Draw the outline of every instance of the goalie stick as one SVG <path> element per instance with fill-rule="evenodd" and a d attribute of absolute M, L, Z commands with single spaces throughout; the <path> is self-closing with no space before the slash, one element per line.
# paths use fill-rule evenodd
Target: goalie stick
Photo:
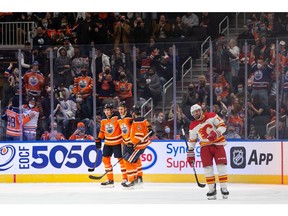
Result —
<path fill-rule="evenodd" d="M 99 180 L 105 176 L 106 174 L 112 170 L 113 170 L 113 166 L 114 168 L 119 162 L 125 158 L 128 153 L 127 151 L 110 169 L 105 171 L 105 173 L 100 176 L 89 175 L 89 178 L 95 180 Z M 151 130 L 143 139 L 145 140 L 152 132 Z M 140 143 L 142 142 L 140 141 L 134 146 L 134 150 L 136 146 Z"/>
<path fill-rule="evenodd" d="M 203 188 L 207 185 L 205 184 L 203 184 L 199 182 L 195 167 L 194 168 L 194 163 L 193 165 L 193 169 L 196 181 L 198 186 L 202 188 Z M 185 136 L 185 132 L 183 128 L 182 129 L 182 133 L 184 137 L 185 143 L 188 150 L 188 144 Z"/>

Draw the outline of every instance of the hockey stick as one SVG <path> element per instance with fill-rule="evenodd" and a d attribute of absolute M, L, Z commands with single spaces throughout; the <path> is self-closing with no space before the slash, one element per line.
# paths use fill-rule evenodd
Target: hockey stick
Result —
<path fill-rule="evenodd" d="M 128 155 L 126 154 L 130 154 L 127 152 L 110 168 L 111 169 L 105 171 L 105 173 L 100 176 L 89 175 L 89 178 L 95 180 L 99 180 L 104 177 L 107 173 L 113 170 L 113 166 L 114 167 L 122 160 Z M 152 132 L 151 130 L 143 139 L 145 140 Z M 134 146 L 134 150 L 136 146 L 142 142 L 140 141 Z"/>
<path fill-rule="evenodd" d="M 197 184 L 199 187 L 203 188 L 207 185 L 205 184 L 203 184 L 199 182 L 195 167 L 194 168 L 194 163 L 193 166 L 192 165 L 194 173 Z M 187 140 L 185 136 L 185 132 L 183 128 L 182 129 L 182 133 L 184 137 L 185 143 L 188 150 L 188 145 Z"/>
<path fill-rule="evenodd" d="M 94 163 L 93 168 L 88 168 L 88 169 L 89 172 L 93 172 L 94 171 L 96 167 L 100 165 L 102 161 L 102 151 L 101 149 L 97 149 L 97 146 L 96 148 L 96 158 Z"/>

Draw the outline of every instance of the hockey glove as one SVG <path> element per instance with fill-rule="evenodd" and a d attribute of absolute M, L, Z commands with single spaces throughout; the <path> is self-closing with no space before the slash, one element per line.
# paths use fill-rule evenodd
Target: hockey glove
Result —
<path fill-rule="evenodd" d="M 194 149 L 191 149 L 187 151 L 187 160 L 189 164 L 194 165 L 195 161 L 195 156 Z"/>
<path fill-rule="evenodd" d="M 101 149 L 102 146 L 101 139 L 95 139 L 96 148 L 99 149 Z"/>
<path fill-rule="evenodd" d="M 128 143 L 126 146 L 125 151 L 129 153 L 130 154 L 132 154 L 134 151 L 134 144 L 132 143 Z"/>
<path fill-rule="evenodd" d="M 215 141 L 218 137 L 216 132 L 215 131 L 211 131 L 209 135 L 208 134 L 207 139 L 211 142 Z"/>
<path fill-rule="evenodd" d="M 153 129 L 149 129 L 149 132 L 152 131 L 149 136 L 149 137 L 153 136 L 155 132 L 154 133 Z"/>

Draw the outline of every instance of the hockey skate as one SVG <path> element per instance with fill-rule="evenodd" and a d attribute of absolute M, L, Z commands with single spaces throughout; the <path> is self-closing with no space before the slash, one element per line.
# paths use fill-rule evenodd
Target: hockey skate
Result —
<path fill-rule="evenodd" d="M 138 176 L 138 177 L 135 181 L 135 186 L 138 188 L 142 188 L 143 186 L 143 177 L 142 176 Z"/>
<path fill-rule="evenodd" d="M 222 188 L 220 189 L 222 196 L 223 199 L 228 199 L 229 192 L 228 192 L 227 188 Z"/>
<path fill-rule="evenodd" d="M 114 181 L 112 180 L 107 180 L 106 182 L 102 182 L 101 185 L 102 188 L 113 188 L 114 186 Z"/>
<path fill-rule="evenodd" d="M 126 183 L 122 184 L 124 190 L 125 189 L 129 190 L 134 189 L 134 185 L 135 185 L 134 181 L 132 182 L 127 182 L 129 181 L 125 182 Z"/>
<path fill-rule="evenodd" d="M 214 186 L 212 190 L 208 190 L 210 191 L 206 194 L 208 200 L 216 200 L 217 198 L 216 194 L 217 195 L 216 185 L 215 183 Z"/>
<path fill-rule="evenodd" d="M 121 184 L 123 186 L 127 181 L 127 179 L 124 179 Z"/>

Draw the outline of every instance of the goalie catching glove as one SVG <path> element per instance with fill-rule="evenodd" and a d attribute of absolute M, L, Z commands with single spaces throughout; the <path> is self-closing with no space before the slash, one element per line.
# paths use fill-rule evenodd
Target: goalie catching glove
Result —
<path fill-rule="evenodd" d="M 195 156 L 194 149 L 189 149 L 187 152 L 187 160 L 189 164 L 194 165 L 195 161 Z"/>

